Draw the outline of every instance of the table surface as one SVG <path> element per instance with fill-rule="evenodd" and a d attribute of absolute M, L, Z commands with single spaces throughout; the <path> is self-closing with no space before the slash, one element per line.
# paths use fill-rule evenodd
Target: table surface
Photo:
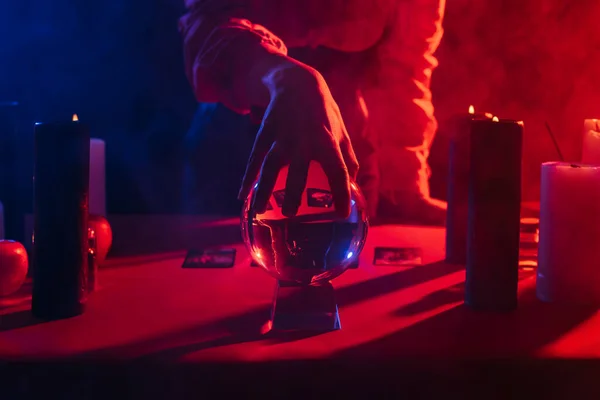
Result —
<path fill-rule="evenodd" d="M 274 289 L 274 280 L 260 269 L 251 267 L 249 255 L 240 242 L 223 244 L 237 249 L 236 266 L 229 269 L 181 269 L 185 251 L 139 256 L 113 258 L 99 272 L 100 289 L 91 295 L 84 315 L 50 323 L 36 320 L 30 316 L 30 284 L 13 296 L 0 299 L 0 358 L 17 360 L 74 358 L 85 359 L 141 359 L 206 362 L 245 362 L 334 358 L 349 359 L 440 358 L 532 357 L 537 358 L 587 358 L 600 356 L 600 317 L 595 309 L 541 303 L 535 296 L 535 274 L 523 272 L 520 277 L 518 310 L 502 314 L 474 312 L 463 304 L 464 268 L 440 262 L 444 257 L 444 229 L 398 226 L 372 227 L 358 269 L 348 271 L 333 282 L 340 308 L 342 330 L 319 334 L 260 335 L 260 329 L 267 319 Z M 409 267 L 377 266 L 372 265 L 374 246 L 417 246 L 423 249 L 423 265 Z M 220 223 L 235 228 L 238 222 L 230 220 Z"/>

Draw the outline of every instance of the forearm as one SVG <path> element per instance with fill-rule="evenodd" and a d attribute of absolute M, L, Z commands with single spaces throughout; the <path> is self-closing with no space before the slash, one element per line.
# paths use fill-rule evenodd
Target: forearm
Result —
<path fill-rule="evenodd" d="M 184 37 L 184 48 L 186 73 L 199 102 L 222 102 L 228 107 L 240 113 L 247 113 L 251 106 L 266 107 L 269 102 L 274 79 L 277 71 L 292 67 L 299 64 L 287 56 L 287 49 L 281 40 L 262 26 L 253 24 L 247 20 L 222 16 L 195 14 L 185 15 L 180 22 L 180 29 Z"/>

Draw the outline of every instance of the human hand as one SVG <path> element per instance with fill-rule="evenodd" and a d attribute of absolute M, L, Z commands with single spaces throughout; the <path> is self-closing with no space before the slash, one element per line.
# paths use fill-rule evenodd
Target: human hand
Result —
<path fill-rule="evenodd" d="M 306 184 L 310 161 L 318 161 L 328 178 L 336 210 L 343 219 L 350 214 L 350 179 L 355 179 L 359 166 L 340 112 L 323 77 L 315 70 L 300 63 L 292 63 L 271 71 L 263 80 L 270 93 L 270 102 L 267 108 L 250 156 L 239 195 L 240 199 L 246 199 L 258 177 L 258 184 L 252 206 L 257 213 L 264 213 L 282 166 L 289 165 L 289 169 L 282 212 L 285 216 L 292 217 L 297 213 Z"/>

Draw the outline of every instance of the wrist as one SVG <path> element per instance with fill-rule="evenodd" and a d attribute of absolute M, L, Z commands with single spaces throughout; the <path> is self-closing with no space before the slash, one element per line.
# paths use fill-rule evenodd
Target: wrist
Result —
<path fill-rule="evenodd" d="M 309 88 L 315 88 L 320 86 L 321 76 L 317 71 L 310 67 L 290 58 L 289 62 L 284 63 L 273 68 L 263 77 L 262 81 L 272 97 L 288 89 L 305 91 Z"/>
<path fill-rule="evenodd" d="M 272 53 L 261 47 L 255 55 L 248 62 L 252 64 L 247 73 L 245 83 L 247 98 L 251 106 L 266 108 L 271 100 L 271 93 L 264 81 L 265 77 L 269 75 L 274 70 L 283 67 L 287 62 L 288 57 L 282 54 L 278 54 Z"/>
<path fill-rule="evenodd" d="M 273 97 L 285 89 L 299 82 L 307 82 L 311 79 L 317 79 L 318 74 L 317 71 L 298 61 L 285 55 L 281 54 L 268 53 L 262 56 L 259 61 L 255 63 L 249 75 L 248 86 L 248 91 L 249 99 L 253 105 L 266 108 Z"/>

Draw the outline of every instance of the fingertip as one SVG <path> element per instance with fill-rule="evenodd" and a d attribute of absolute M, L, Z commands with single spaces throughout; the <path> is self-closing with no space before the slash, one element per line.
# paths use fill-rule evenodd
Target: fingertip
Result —
<path fill-rule="evenodd" d="M 344 219 L 349 217 L 351 212 L 350 190 L 346 191 L 348 192 L 337 196 L 337 200 L 334 198 L 336 210 L 339 216 Z"/>
<path fill-rule="evenodd" d="M 252 197 L 251 208 L 252 210 L 258 214 L 261 214 L 265 212 L 267 207 L 268 197 L 267 199 L 263 198 L 265 197 L 262 193 L 263 191 L 258 188 L 257 189 Z"/>
<path fill-rule="evenodd" d="M 238 200 L 245 200 L 249 194 L 251 185 L 249 185 L 246 178 L 244 178 L 241 185 L 237 195 Z"/>
<path fill-rule="evenodd" d="M 282 214 L 286 217 L 290 218 L 296 216 L 296 215 L 298 211 L 299 207 L 296 207 L 284 204 L 284 205 L 282 208 Z"/>
<path fill-rule="evenodd" d="M 340 218 L 345 219 L 349 217 L 351 212 L 350 205 L 350 203 L 347 204 L 347 205 L 337 209 L 338 210 L 336 210 Z"/>
<path fill-rule="evenodd" d="M 257 214 L 263 214 L 266 210 L 266 203 L 262 201 L 259 198 L 257 201 L 257 196 L 254 196 L 250 208 Z"/>

